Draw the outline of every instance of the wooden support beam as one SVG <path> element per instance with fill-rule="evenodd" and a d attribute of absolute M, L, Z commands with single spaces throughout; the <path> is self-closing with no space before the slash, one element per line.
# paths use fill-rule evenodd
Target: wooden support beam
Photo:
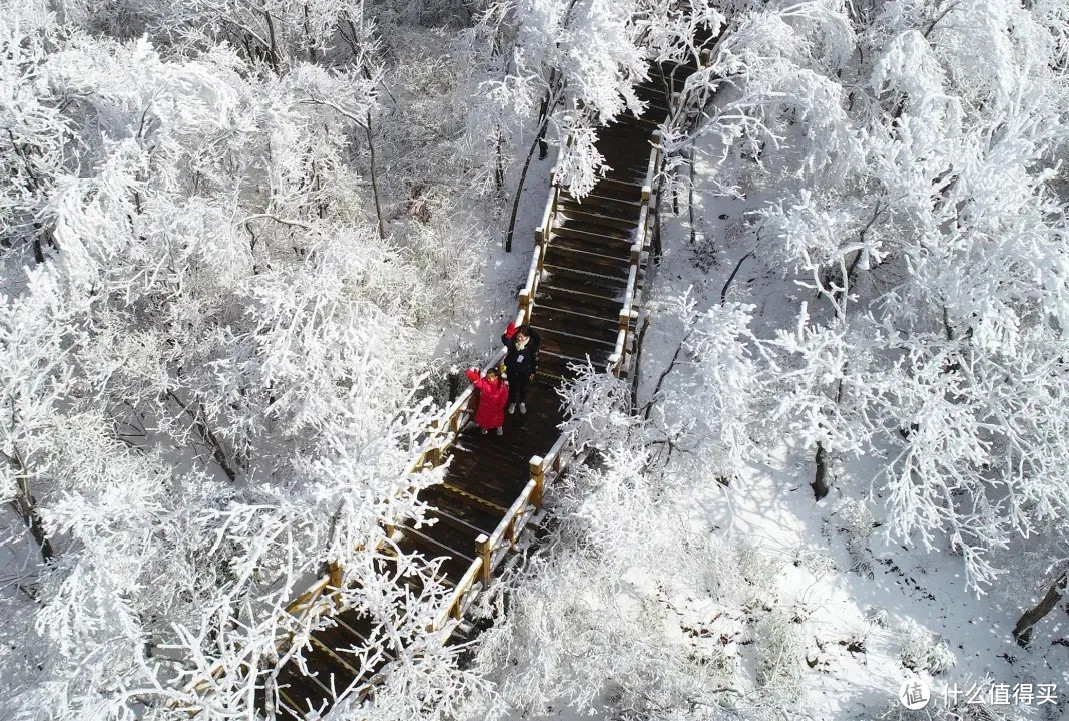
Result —
<path fill-rule="evenodd" d="M 490 580 L 492 568 L 492 549 L 490 543 L 490 538 L 485 534 L 480 534 L 475 540 L 477 557 L 481 559 L 482 565 L 480 572 L 481 580 L 487 584 Z"/>
<path fill-rule="evenodd" d="M 331 597 L 336 608 L 340 608 L 343 602 L 339 592 L 342 588 L 344 575 L 342 566 L 336 561 L 330 561 L 328 564 L 328 572 L 330 577 L 329 584 L 334 590 Z"/>
<path fill-rule="evenodd" d="M 508 539 L 511 551 L 517 550 L 517 546 L 520 528 L 517 522 L 519 515 L 514 515 L 511 519 L 506 529 L 506 538 Z"/>
<path fill-rule="evenodd" d="M 531 503 L 534 507 L 539 509 L 542 507 L 544 488 L 545 473 L 543 457 L 535 455 L 530 458 L 529 463 L 530 476 L 536 482 L 530 499 Z"/>
<path fill-rule="evenodd" d="M 519 298 L 519 305 L 520 311 L 523 315 L 525 324 L 529 320 L 531 308 L 530 298 L 527 290 L 525 289 L 520 291 Z"/>

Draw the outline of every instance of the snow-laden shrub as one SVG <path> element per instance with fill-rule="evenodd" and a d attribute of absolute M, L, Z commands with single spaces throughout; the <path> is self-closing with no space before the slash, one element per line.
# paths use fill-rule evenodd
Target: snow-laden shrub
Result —
<path fill-rule="evenodd" d="M 795 565 L 804 568 L 818 578 L 837 571 L 837 567 L 834 560 L 826 553 L 814 548 L 807 546 L 800 546 L 795 553 Z"/>
<path fill-rule="evenodd" d="M 900 653 L 901 664 L 906 668 L 917 672 L 926 671 L 936 675 L 943 674 L 956 664 L 956 660 L 949 646 L 945 641 L 937 639 L 930 633 L 910 620 L 906 627 L 903 644 Z"/>
<path fill-rule="evenodd" d="M 887 610 L 883 608 L 871 608 L 866 611 L 864 616 L 866 621 L 878 628 L 887 628 L 889 621 L 889 616 Z"/>
<path fill-rule="evenodd" d="M 844 535 L 848 553 L 854 564 L 853 569 L 863 575 L 871 574 L 871 551 L 869 546 L 872 532 L 876 524 L 874 517 L 865 502 L 854 499 L 849 499 L 839 507 L 835 513 L 838 528 Z"/>
<path fill-rule="evenodd" d="M 801 631 L 802 619 L 788 609 L 776 608 L 760 616 L 754 630 L 756 662 L 756 682 L 767 693 L 792 698 L 798 696 L 803 670 L 804 644 Z"/>

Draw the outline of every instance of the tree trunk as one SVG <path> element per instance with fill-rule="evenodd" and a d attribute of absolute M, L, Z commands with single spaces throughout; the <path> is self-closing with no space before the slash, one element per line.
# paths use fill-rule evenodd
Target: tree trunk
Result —
<path fill-rule="evenodd" d="M 277 45 L 276 33 L 273 18 L 269 10 L 265 9 L 262 11 L 265 18 L 269 33 L 270 48 L 269 48 L 271 65 L 276 75 L 281 76 L 281 67 L 280 56 Z"/>
<path fill-rule="evenodd" d="M 816 447 L 815 462 L 816 468 L 814 480 L 812 486 L 816 500 L 819 501 L 826 497 L 830 490 L 826 480 L 827 469 L 826 464 L 826 453 L 822 443 L 818 442 Z"/>
<path fill-rule="evenodd" d="M 540 141 L 537 133 L 530 148 L 523 166 L 513 202 L 510 219 L 505 242 L 505 251 L 511 253 L 516 221 L 518 216 L 518 210 L 526 177 L 535 151 Z"/>
<path fill-rule="evenodd" d="M 201 438 L 211 449 L 214 461 L 232 482 L 236 481 L 236 472 L 228 461 L 222 445 L 208 426 L 200 404 L 195 412 L 182 402 L 174 392 L 167 390 L 167 396 L 174 400 L 191 419 Z"/>
<path fill-rule="evenodd" d="M 18 481 L 18 495 L 10 502 L 10 506 L 20 515 L 38 546 L 42 561 L 47 563 L 54 558 L 55 554 L 36 507 L 36 501 L 31 492 L 29 485 L 29 473 L 24 461 L 16 447 L 13 451 L 13 457 L 0 453 L 12 468 Z"/>
<path fill-rule="evenodd" d="M 641 368 L 641 354 L 646 331 L 650 323 L 650 314 L 646 313 L 637 335 L 633 357 L 634 357 L 634 367 L 632 372 L 630 394 L 630 409 L 633 413 L 638 405 L 637 394 Z"/>
<path fill-rule="evenodd" d="M 539 126 L 536 131 L 534 139 L 526 157 L 514 198 L 509 225 L 506 236 L 505 247 L 506 252 L 511 252 L 519 205 L 525 181 L 535 150 L 542 141 L 547 127 L 549 118 L 559 100 L 553 88 L 556 81 L 554 75 L 550 79 L 551 90 L 547 92 L 544 102 L 545 111 L 540 120 Z"/>
<path fill-rule="evenodd" d="M 1069 572 L 1063 571 L 1055 580 L 1044 596 L 1035 607 L 1025 612 L 1018 620 L 1013 631 L 1014 638 L 1019 646 L 1026 647 L 1029 643 L 1034 625 L 1044 618 L 1060 601 L 1069 581 Z"/>
<path fill-rule="evenodd" d="M 372 120 L 370 112 L 368 110 L 365 128 L 367 140 L 369 145 L 371 176 L 378 231 L 381 239 L 386 239 L 385 228 L 382 213 L 377 179 L 376 158 L 372 133 Z"/>
<path fill-rule="evenodd" d="M 690 244 L 692 248 L 696 245 L 696 234 L 694 208 L 694 195 L 695 173 L 694 166 L 695 152 L 692 144 L 690 153 L 689 164 L 688 203 L 688 212 L 690 231 Z"/>
<path fill-rule="evenodd" d="M 726 298 L 726 294 L 730 286 L 737 274 L 743 262 L 748 258 L 754 254 L 754 251 L 750 251 L 741 258 L 738 262 L 722 288 L 720 295 L 720 304 L 724 305 Z"/>
<path fill-rule="evenodd" d="M 504 165 L 502 149 L 502 137 L 499 129 L 497 134 L 495 160 L 494 180 L 495 184 L 495 191 L 500 192 L 504 184 L 505 178 Z"/>
<path fill-rule="evenodd" d="M 548 153 L 548 145 L 545 139 L 547 127 L 547 122 L 549 97 L 548 94 L 542 100 L 539 112 L 539 123 L 540 129 L 537 136 L 540 160 L 545 160 Z"/>
<path fill-rule="evenodd" d="M 654 220 L 652 244 L 653 258 L 654 265 L 659 265 L 663 251 L 662 242 L 662 229 L 660 207 L 662 201 L 661 188 L 659 187 L 656 195 L 656 199 L 653 205 Z"/>
<path fill-rule="evenodd" d="M 460 378 L 460 373 L 452 370 L 448 375 L 448 403 L 451 403 L 455 401 L 459 394 Z"/>

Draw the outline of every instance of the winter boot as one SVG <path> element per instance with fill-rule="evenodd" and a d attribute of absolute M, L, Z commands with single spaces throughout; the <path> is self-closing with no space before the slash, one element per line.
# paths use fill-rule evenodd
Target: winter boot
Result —
<path fill-rule="evenodd" d="M 516 409 L 516 403 L 512 403 L 508 405 L 507 412 L 510 414 L 514 414 L 514 413 Z"/>
<path fill-rule="evenodd" d="M 519 404 L 519 409 L 521 414 L 526 414 L 527 411 L 525 403 L 520 402 L 522 403 Z"/>
<path fill-rule="evenodd" d="M 500 436 L 503 435 L 503 427 L 499 426 L 496 430 L 496 435 Z"/>

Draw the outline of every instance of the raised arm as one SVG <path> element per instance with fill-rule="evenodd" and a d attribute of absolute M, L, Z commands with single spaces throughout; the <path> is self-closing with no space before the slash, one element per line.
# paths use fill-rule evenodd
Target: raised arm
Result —
<path fill-rule="evenodd" d="M 515 334 L 517 329 L 514 322 L 509 322 L 505 332 L 501 337 L 502 343 L 511 350 L 514 345 L 513 337 Z"/>

